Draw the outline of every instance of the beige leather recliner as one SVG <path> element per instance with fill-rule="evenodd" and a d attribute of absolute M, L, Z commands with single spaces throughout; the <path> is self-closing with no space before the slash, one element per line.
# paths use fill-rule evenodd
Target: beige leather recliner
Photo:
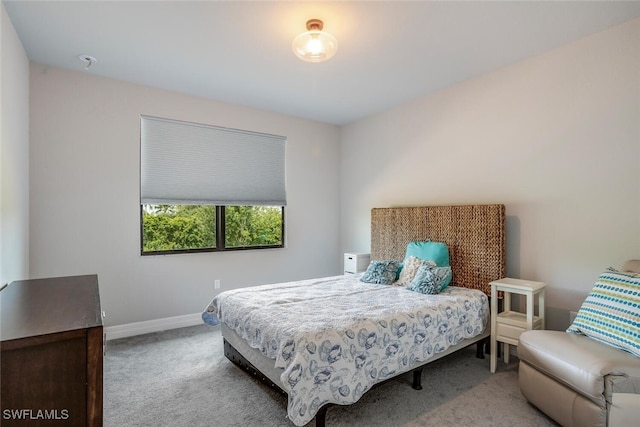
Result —
<path fill-rule="evenodd" d="M 517 349 L 520 360 L 519 369 L 519 383 L 521 391 L 527 400 L 543 412 L 565 427 L 604 426 L 640 426 L 640 358 L 630 353 L 582 335 L 567 333 L 563 331 L 533 330 L 522 333 Z M 623 267 L 624 271 L 640 272 L 640 260 L 629 260 Z"/>

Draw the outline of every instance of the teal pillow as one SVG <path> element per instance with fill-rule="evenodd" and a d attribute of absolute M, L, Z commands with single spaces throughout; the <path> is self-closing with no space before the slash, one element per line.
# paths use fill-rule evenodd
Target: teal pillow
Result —
<path fill-rule="evenodd" d="M 426 264 L 421 265 L 414 278 L 406 289 L 425 294 L 438 294 L 447 286 L 451 279 L 451 267 L 439 267 L 424 263 Z"/>
<path fill-rule="evenodd" d="M 411 255 L 423 260 L 431 260 L 435 262 L 437 266 L 441 267 L 450 266 L 449 253 L 447 245 L 443 242 L 423 241 L 417 241 L 408 243 L 404 260 L 407 260 Z"/>
<path fill-rule="evenodd" d="M 371 261 L 367 269 L 360 280 L 363 282 L 370 283 L 387 285 L 391 285 L 396 279 L 399 263 L 393 260 L 391 261 Z"/>
<path fill-rule="evenodd" d="M 583 303 L 567 332 L 572 333 L 582 334 L 609 345 L 620 348 L 640 357 L 640 274 L 624 273 L 611 268 L 600 275 L 593 288 Z"/>

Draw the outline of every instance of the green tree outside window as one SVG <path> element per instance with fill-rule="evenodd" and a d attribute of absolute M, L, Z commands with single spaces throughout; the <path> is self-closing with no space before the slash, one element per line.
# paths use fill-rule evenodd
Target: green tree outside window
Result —
<path fill-rule="evenodd" d="M 279 206 L 233 206 L 185 205 L 146 205 L 142 206 L 142 254 L 203 250 L 214 250 L 263 247 L 280 247 L 284 246 L 283 231 L 283 208 Z M 224 224 L 218 224 L 216 220 L 218 208 L 224 212 Z M 219 232 L 224 238 L 217 239 Z"/>

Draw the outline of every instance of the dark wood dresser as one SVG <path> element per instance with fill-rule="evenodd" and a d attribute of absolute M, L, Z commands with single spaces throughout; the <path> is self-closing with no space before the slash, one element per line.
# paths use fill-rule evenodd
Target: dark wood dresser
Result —
<path fill-rule="evenodd" d="M 16 426 L 103 426 L 103 328 L 97 275 L 77 276 L 18 281 L 12 283 L 0 293 L 0 336 L 1 340 L 0 369 L 0 423 L 3 427 Z"/>

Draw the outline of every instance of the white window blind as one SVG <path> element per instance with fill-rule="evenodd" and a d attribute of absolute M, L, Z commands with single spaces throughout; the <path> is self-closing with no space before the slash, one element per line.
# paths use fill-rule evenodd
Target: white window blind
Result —
<path fill-rule="evenodd" d="M 141 204 L 173 204 L 258 205 L 286 206 L 285 171 L 285 137 L 145 116 L 141 116 Z"/>

